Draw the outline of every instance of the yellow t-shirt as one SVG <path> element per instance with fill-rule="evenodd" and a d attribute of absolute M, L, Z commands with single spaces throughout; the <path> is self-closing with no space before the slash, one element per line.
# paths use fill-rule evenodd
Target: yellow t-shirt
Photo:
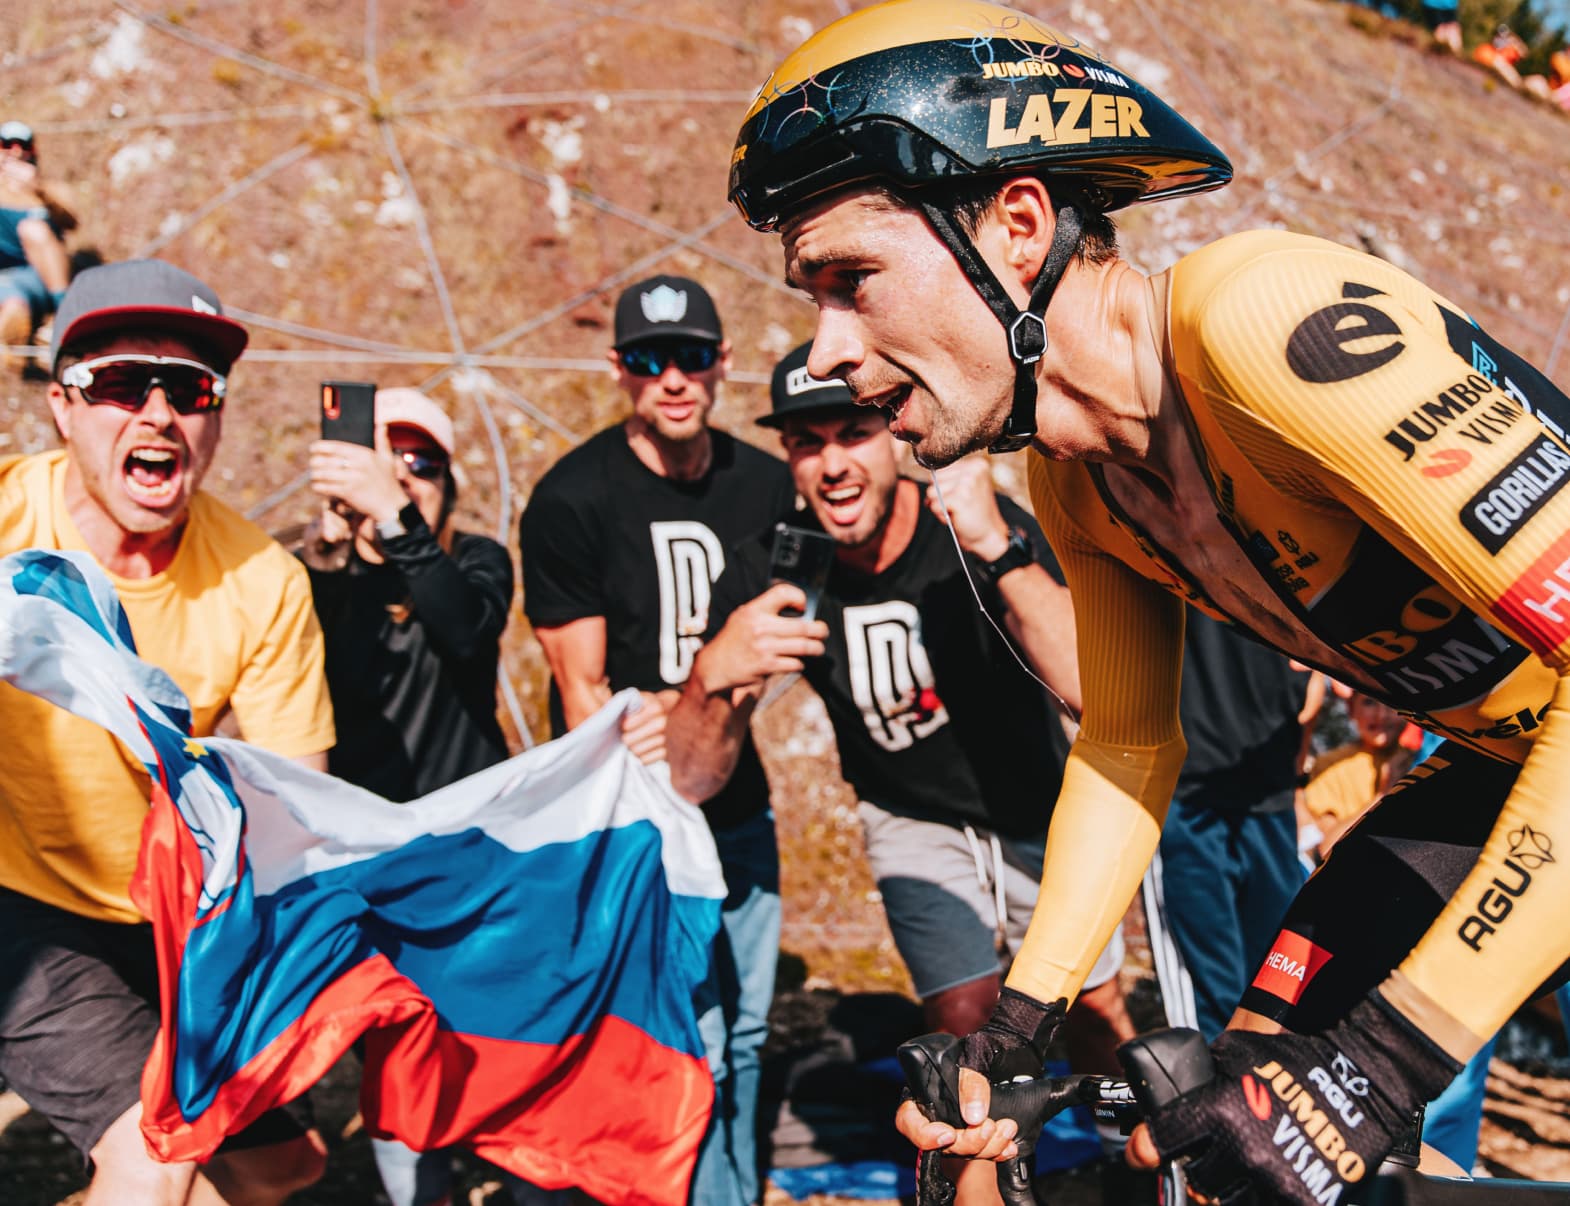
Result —
<path fill-rule="evenodd" d="M 257 527 L 213 498 L 198 492 L 178 552 L 166 571 L 144 581 L 109 577 L 119 594 L 141 657 L 168 672 L 190 701 L 194 736 L 208 735 L 231 706 L 245 739 L 286 756 L 297 757 L 326 751 L 336 740 L 323 669 L 323 647 L 306 573 L 296 560 Z M 8 751 L 0 770 L 0 885 L 79 914 L 111 921 L 140 921 L 127 895 L 150 793 L 148 776 L 109 733 L 27 693 L 0 683 L 0 728 L 7 736 Z M 0 459 L 0 554 L 36 548 L 88 551 L 64 506 L 65 453 Z"/>
<path fill-rule="evenodd" d="M 1380 781 L 1385 767 L 1393 758 L 1407 752 L 1398 743 L 1376 752 L 1366 750 L 1358 743 L 1354 742 L 1329 751 L 1319 759 L 1304 790 L 1304 808 L 1316 822 L 1334 822 L 1338 827 L 1355 818 L 1370 806 L 1381 791 Z"/>

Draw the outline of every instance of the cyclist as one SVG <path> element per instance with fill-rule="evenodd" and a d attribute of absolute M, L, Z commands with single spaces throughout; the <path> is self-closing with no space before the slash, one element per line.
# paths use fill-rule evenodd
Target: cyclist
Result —
<path fill-rule="evenodd" d="M 1185 749 L 1176 715 L 1184 601 L 1391 705 L 1449 740 L 1347 835 L 1297 899 L 1228 1032 L 1213 1045 L 1218 1079 L 1158 1112 L 1134 1146 L 1143 1161 L 1188 1154 L 1194 1191 L 1230 1201 L 1257 1195 L 1326 1206 L 1372 1170 L 1414 1112 L 1570 954 L 1564 787 L 1570 760 L 1570 453 L 1563 436 L 1570 400 L 1446 300 L 1385 262 L 1315 239 L 1273 230 L 1222 238 L 1149 279 L 1117 256 L 1111 210 L 1225 185 L 1228 159 L 1163 101 L 1082 45 L 1023 14 L 976 0 L 893 0 L 847 16 L 805 42 L 764 84 L 745 119 L 732 160 L 730 195 L 753 226 L 782 233 L 787 277 L 819 306 L 811 374 L 844 379 L 859 403 L 881 406 L 924 463 L 941 466 L 977 448 L 1029 449 L 1031 499 L 1075 595 L 1085 712 L 1057 802 L 1035 918 L 992 1018 L 960 1046 L 964 1126 L 902 1110 L 900 1128 L 921 1147 L 997 1159 L 1013 1150 L 1013 1123 L 986 1120 L 987 1081 L 1032 1071 L 1148 863 Z"/>

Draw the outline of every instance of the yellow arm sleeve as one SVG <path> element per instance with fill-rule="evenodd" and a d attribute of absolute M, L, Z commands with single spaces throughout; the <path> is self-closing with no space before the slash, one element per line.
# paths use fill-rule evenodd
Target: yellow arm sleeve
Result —
<path fill-rule="evenodd" d="M 1031 493 L 1038 517 L 1059 558 L 1074 602 L 1084 708 L 1081 730 L 1068 759 L 1061 790 L 1052 818 L 1039 896 L 1029 930 L 1008 977 L 1008 986 L 1042 1001 L 1074 997 L 1130 903 L 1151 858 L 1185 752 L 1177 710 L 1182 658 L 1183 603 L 1093 546 L 1074 526 L 1048 480 L 1046 463 L 1032 457 Z"/>

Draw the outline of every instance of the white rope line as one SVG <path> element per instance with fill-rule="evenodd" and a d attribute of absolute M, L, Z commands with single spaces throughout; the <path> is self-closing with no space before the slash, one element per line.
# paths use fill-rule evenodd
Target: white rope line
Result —
<path fill-rule="evenodd" d="M 477 351 L 490 352 L 527 334 L 570 312 L 586 302 L 638 277 L 654 265 L 666 259 L 676 250 L 694 245 L 737 216 L 733 208 L 728 208 L 668 245 L 653 251 L 604 278 L 596 285 L 505 331 L 480 345 Z"/>
<path fill-rule="evenodd" d="M 414 114 L 449 110 L 577 104 L 594 105 L 602 95 L 616 102 L 647 103 L 651 102 L 746 104 L 755 94 L 747 90 L 693 90 L 671 89 L 585 90 L 566 91 L 495 93 L 439 99 L 398 105 L 397 113 Z"/>
<path fill-rule="evenodd" d="M 583 437 L 572 431 L 548 413 L 530 402 L 519 393 L 504 383 L 493 378 L 490 384 L 505 400 L 543 426 L 561 436 L 575 446 L 583 441 Z M 422 391 L 429 391 L 449 378 L 460 365 L 449 365 L 423 382 L 419 387 Z"/>
<path fill-rule="evenodd" d="M 1144 0 L 1133 1 L 1159 43 L 1166 48 L 1170 57 L 1180 63 L 1186 63 L 1188 68 L 1184 73 L 1186 83 L 1194 89 L 1203 104 L 1224 128 L 1231 143 L 1240 148 L 1242 153 L 1239 158 L 1253 159 L 1253 152 L 1235 120 L 1218 101 L 1205 82 L 1206 72 L 1179 49 L 1156 14 Z M 1214 30 L 1205 30 L 1204 35 L 1207 42 L 1213 42 L 1215 35 Z"/>
<path fill-rule="evenodd" d="M 499 62 L 506 62 L 507 66 L 501 75 L 492 74 L 483 82 L 486 84 L 511 72 L 524 63 L 530 53 L 539 51 L 562 34 L 581 28 L 581 21 L 566 20 L 551 26 L 490 55 L 468 64 L 466 73 L 471 77 Z M 438 80 L 433 74 L 388 98 L 392 106 L 402 108 L 411 98 L 426 95 L 438 86 Z"/>
<path fill-rule="evenodd" d="M 1305 154 L 1294 155 L 1292 164 L 1269 177 L 1261 183 L 1259 192 L 1244 204 L 1232 215 L 1231 229 L 1238 230 L 1260 205 L 1272 201 L 1280 182 L 1298 173 L 1304 168 L 1381 120 L 1394 108 L 1400 98 L 1400 82 L 1405 60 L 1398 55 L 1385 99 L 1373 110 L 1354 119 L 1323 140 Z"/>
<path fill-rule="evenodd" d="M 516 692 L 503 664 L 498 661 L 498 682 L 505 705 L 525 750 L 534 748 L 535 743 L 526 721 Z"/>
<path fill-rule="evenodd" d="M 225 312 L 243 323 L 282 333 L 302 337 L 328 344 L 361 351 L 394 355 L 411 352 L 402 346 L 321 329 L 279 318 L 265 315 L 230 305 Z M 452 355 L 450 351 L 438 354 L 445 357 Z"/>
<path fill-rule="evenodd" d="M 309 482 L 309 471 L 305 470 L 300 472 L 286 484 L 245 510 L 244 516 L 253 522 L 286 500 Z"/>
<path fill-rule="evenodd" d="M 572 7 L 575 11 L 587 13 L 600 17 L 613 17 L 635 24 L 649 25 L 669 31 L 685 33 L 711 41 L 744 54 L 755 55 L 760 54 L 760 48 L 753 44 L 721 34 L 713 25 L 700 25 L 657 17 L 645 17 L 632 10 L 591 3 L 586 0 L 573 0 Z M 646 7 L 640 4 L 638 8 Z"/>
<path fill-rule="evenodd" d="M 482 391 L 472 391 L 471 396 L 479 412 L 491 447 L 498 479 L 498 513 L 494 538 L 505 546 L 510 531 L 512 512 L 512 490 L 510 465 L 504 441 L 492 410 Z"/>
<path fill-rule="evenodd" d="M 94 46 L 107 40 L 107 34 L 100 29 L 84 34 L 72 35 L 59 44 L 25 55 L 17 55 L 9 52 L 0 56 L 0 70 L 12 71 L 60 57 L 78 49 Z M 46 128 L 43 124 L 30 123 L 37 132 Z"/>
<path fill-rule="evenodd" d="M 128 258 L 137 259 L 150 257 L 198 224 L 208 216 L 238 196 L 309 155 L 314 151 L 310 141 L 302 141 L 227 187 L 163 233 L 138 249 Z"/>
<path fill-rule="evenodd" d="M 401 128 L 415 132 L 487 164 L 513 173 L 542 187 L 550 187 L 549 175 L 522 163 L 428 126 L 400 120 Z M 610 216 L 616 217 L 667 240 L 683 238 L 680 230 L 637 211 L 622 206 L 582 186 L 570 185 L 567 190 L 572 199 Z M 800 301 L 805 299 L 781 280 L 730 254 L 705 244 L 694 244 L 693 250 L 720 264 L 778 292 Z"/>
<path fill-rule="evenodd" d="M 1343 194 L 1324 193 L 1302 182 L 1287 180 L 1277 186 L 1277 192 L 1293 194 L 1299 201 L 1309 204 L 1324 204 L 1332 207 L 1353 210 L 1366 215 L 1390 218 L 1412 223 L 1433 222 L 1445 227 L 1468 228 L 1474 225 L 1439 210 L 1427 212 L 1408 207 L 1369 201 Z M 1499 233 L 1570 246 L 1570 230 L 1539 227 L 1509 221 L 1499 217 L 1489 216 L 1489 228 Z"/>
<path fill-rule="evenodd" d="M 107 132 L 146 127 L 171 128 L 192 127 L 255 120 L 304 119 L 317 117 L 320 111 L 312 106 L 300 104 L 171 114 L 150 114 L 101 119 L 45 122 L 34 123 L 34 130 L 41 134 L 70 134 Z"/>
<path fill-rule="evenodd" d="M 414 204 L 415 227 L 416 237 L 425 256 L 453 348 L 460 355 L 465 349 L 462 334 L 447 286 L 444 274 L 431 237 L 427 213 L 397 144 L 391 123 L 381 123 L 381 129 L 384 145 L 396 171 Z"/>
<path fill-rule="evenodd" d="M 1556 368 L 1560 354 L 1566 344 L 1567 337 L 1570 337 L 1570 309 L 1567 309 L 1560 323 L 1549 351 L 1544 370 L 1546 376 L 1552 377 Z"/>
<path fill-rule="evenodd" d="M 243 63 L 261 72 L 331 94 L 363 108 L 367 104 L 364 96 L 321 79 L 292 69 L 187 29 L 156 15 L 139 10 L 127 0 L 114 0 L 116 7 L 151 28 L 217 55 Z"/>
<path fill-rule="evenodd" d="M 376 41 L 379 18 L 377 0 L 366 0 L 365 21 L 363 44 L 363 62 L 369 96 L 375 100 L 381 96 L 381 87 L 377 63 L 377 48 Z"/>
<path fill-rule="evenodd" d="M 577 18 L 579 0 L 549 0 L 551 4 L 568 9 L 574 17 L 533 33 L 492 54 L 467 65 L 467 74 L 472 78 L 500 63 L 502 67 L 477 82 L 477 87 L 482 89 L 512 73 L 549 44 L 562 35 L 582 28 L 582 21 Z M 424 95 L 436 87 L 439 81 L 432 75 L 391 98 L 395 104 L 413 96 Z M 633 4 L 606 11 L 609 16 L 623 16 L 646 6 L 654 0 L 636 0 Z"/>

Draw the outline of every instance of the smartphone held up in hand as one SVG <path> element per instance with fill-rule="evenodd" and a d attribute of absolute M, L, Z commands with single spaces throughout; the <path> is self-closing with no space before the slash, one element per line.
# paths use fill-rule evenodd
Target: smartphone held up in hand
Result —
<path fill-rule="evenodd" d="M 321 434 L 323 439 L 339 441 L 370 447 L 375 447 L 375 400 L 376 386 L 371 383 L 329 380 L 321 382 Z"/>
<path fill-rule="evenodd" d="M 803 589 L 807 600 L 802 619 L 816 619 L 819 605 L 835 555 L 835 541 L 825 533 L 782 523 L 776 525 L 770 560 L 770 575 L 773 580 L 789 582 Z"/>

